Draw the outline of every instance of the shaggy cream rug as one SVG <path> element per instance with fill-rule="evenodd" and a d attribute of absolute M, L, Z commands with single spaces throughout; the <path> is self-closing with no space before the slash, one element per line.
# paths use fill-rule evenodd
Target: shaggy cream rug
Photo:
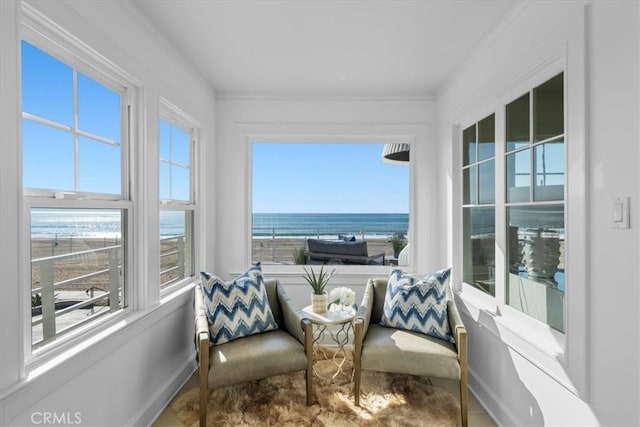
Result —
<path fill-rule="evenodd" d="M 460 426 L 460 409 L 458 397 L 433 386 L 427 378 L 362 371 L 360 408 L 353 405 L 353 383 L 340 374 L 332 383 L 314 377 L 315 405 L 306 407 L 304 372 L 299 372 L 221 388 L 209 392 L 207 426 L 378 426 Z M 197 426 L 199 418 L 199 388 L 181 390 L 171 404 L 171 409 L 185 426 Z M 318 361 L 315 368 L 323 375 L 336 368 L 329 361 Z M 344 367 L 350 370 L 350 364 Z"/>

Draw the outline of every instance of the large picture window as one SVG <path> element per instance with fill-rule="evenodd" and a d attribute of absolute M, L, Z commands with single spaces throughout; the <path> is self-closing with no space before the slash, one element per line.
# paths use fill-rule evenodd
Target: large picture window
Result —
<path fill-rule="evenodd" d="M 400 264 L 407 263 L 409 215 L 409 144 L 387 145 L 379 143 L 257 142 L 253 142 L 253 208 L 252 259 L 267 264 L 326 264 L 358 266 Z"/>
<path fill-rule="evenodd" d="M 110 313 L 121 310 L 127 306 L 127 230 L 130 203 L 125 181 L 128 172 L 126 148 L 127 132 L 127 86 L 98 73 L 79 69 L 72 61 L 64 61 L 27 41 L 21 41 L 22 69 L 22 137 L 23 185 L 29 224 L 31 264 L 30 296 L 31 308 L 31 342 L 34 349 L 56 340 L 60 336 Z"/>

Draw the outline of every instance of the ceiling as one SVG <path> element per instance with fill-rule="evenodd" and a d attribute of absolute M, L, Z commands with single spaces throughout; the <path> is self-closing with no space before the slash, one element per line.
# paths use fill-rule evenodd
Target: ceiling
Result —
<path fill-rule="evenodd" d="M 433 97 L 437 91 L 474 53 L 520 0 L 372 1 L 340 0 L 291 1 L 131 0 L 134 5 L 166 38 L 181 55 L 211 84 L 217 95 L 303 97 Z"/>

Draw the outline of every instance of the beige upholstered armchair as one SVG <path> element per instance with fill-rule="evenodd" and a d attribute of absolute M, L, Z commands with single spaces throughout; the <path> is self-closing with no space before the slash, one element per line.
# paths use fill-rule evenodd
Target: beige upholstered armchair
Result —
<path fill-rule="evenodd" d="M 203 292 L 200 286 L 196 286 L 194 306 L 195 316 L 195 336 L 199 362 L 200 400 L 200 426 L 206 426 L 208 392 L 209 388 L 215 388 L 297 371 L 305 371 L 307 406 L 313 403 L 312 376 L 313 355 L 307 352 L 312 350 L 312 325 L 308 319 L 302 318 L 300 312 L 294 309 L 282 285 L 277 280 L 266 280 L 265 285 L 272 312 L 279 329 L 253 335 L 210 347 L 208 319 L 205 309 Z"/>
<path fill-rule="evenodd" d="M 359 406 L 361 374 L 361 370 L 369 370 L 450 379 L 460 381 L 461 422 L 463 426 L 467 427 L 467 404 L 468 400 L 467 383 L 467 334 L 453 299 L 449 298 L 447 302 L 447 310 L 449 325 L 455 339 L 455 344 L 416 332 L 380 326 L 388 280 L 384 278 L 368 280 L 362 303 L 355 320 L 354 389 L 355 404 Z"/>

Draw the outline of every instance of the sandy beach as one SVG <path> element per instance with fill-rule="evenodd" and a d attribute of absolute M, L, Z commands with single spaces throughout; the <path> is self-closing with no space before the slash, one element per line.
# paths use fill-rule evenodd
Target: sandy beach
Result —
<path fill-rule="evenodd" d="M 109 250 L 120 245 L 120 240 L 112 238 L 95 238 L 59 237 L 55 239 L 33 239 L 31 246 L 32 259 L 55 257 L 54 272 L 54 279 L 56 283 L 110 268 L 109 267 Z M 108 290 L 109 284 L 108 271 L 99 275 L 56 287 L 56 291 L 72 290 L 71 291 L 85 290 L 95 287 Z M 39 288 L 41 280 L 41 268 L 39 263 L 34 263 L 32 270 L 32 289 Z M 161 270 L 166 270 L 176 265 L 177 257 L 174 253 L 161 258 Z M 169 240 L 162 243 L 161 250 L 164 254 L 177 250 L 175 240 Z M 172 271 L 162 275 L 161 279 L 163 283 L 175 277 L 176 272 Z"/>

